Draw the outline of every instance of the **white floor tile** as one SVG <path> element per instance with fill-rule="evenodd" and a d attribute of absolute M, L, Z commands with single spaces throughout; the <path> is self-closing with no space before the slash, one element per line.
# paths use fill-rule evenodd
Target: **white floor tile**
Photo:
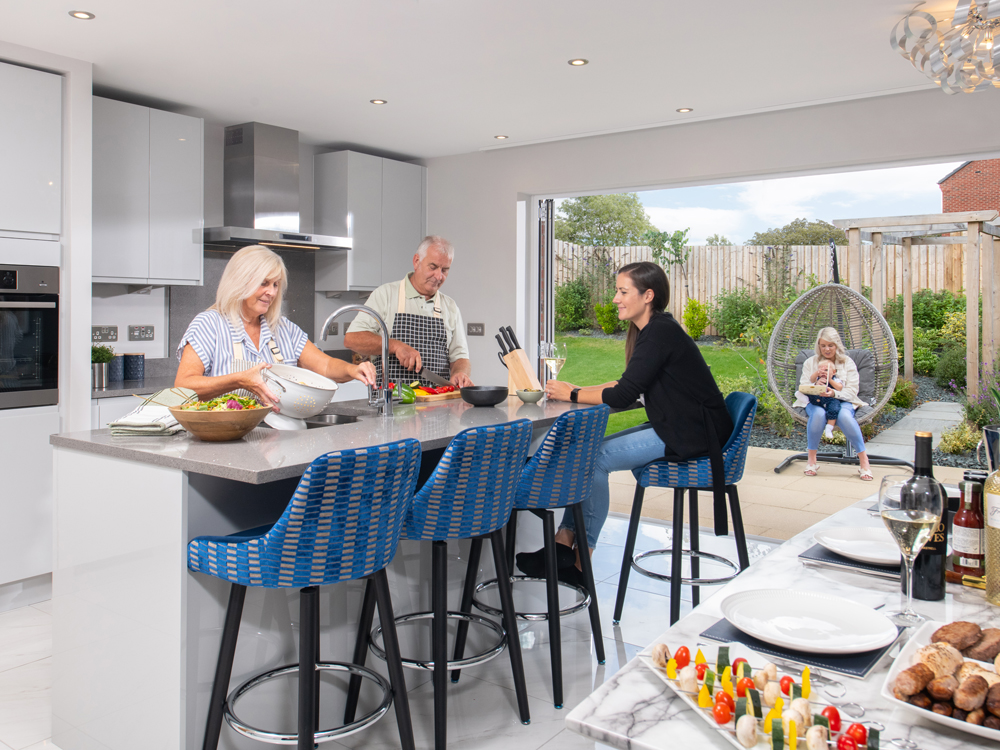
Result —
<path fill-rule="evenodd" d="M 49 739 L 47 739 L 23 749 L 24 750 L 61 750 Z M 0 750 L 4 750 L 1 747 Z"/>
<path fill-rule="evenodd" d="M 36 609 L 47 614 L 51 615 L 52 611 L 52 603 L 50 599 L 44 601 L 33 604 L 31 606 Z M 55 746 L 50 745 L 51 748 Z"/>
<path fill-rule="evenodd" d="M 51 657 L 0 673 L 0 740 L 15 750 L 22 750 L 51 737 L 51 704 L 50 699 L 51 677 Z"/>
<path fill-rule="evenodd" d="M 31 606 L 26 606 L 0 615 L 0 673 L 50 656 L 52 651 L 52 616 L 42 612 Z"/>
<path fill-rule="evenodd" d="M 611 746 L 596 742 L 577 734 L 569 729 L 564 729 L 551 740 L 542 746 L 540 750 L 602 750 L 606 749 L 611 750 Z"/>

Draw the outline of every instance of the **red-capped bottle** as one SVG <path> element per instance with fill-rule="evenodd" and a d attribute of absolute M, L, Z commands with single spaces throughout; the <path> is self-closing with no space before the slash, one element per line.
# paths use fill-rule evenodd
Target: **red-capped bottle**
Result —
<path fill-rule="evenodd" d="M 966 471 L 959 486 L 961 494 L 960 507 L 953 519 L 952 532 L 953 570 L 964 575 L 981 576 L 985 575 L 985 522 L 982 503 L 983 482 L 987 476 L 984 472 Z"/>

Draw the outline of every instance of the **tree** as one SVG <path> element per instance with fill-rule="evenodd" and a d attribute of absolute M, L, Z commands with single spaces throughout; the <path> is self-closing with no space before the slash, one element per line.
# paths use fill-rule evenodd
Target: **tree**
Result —
<path fill-rule="evenodd" d="M 690 249 L 686 243 L 690 227 L 684 230 L 677 230 L 672 233 L 666 232 L 659 232 L 655 230 L 647 231 L 643 236 L 643 240 L 651 249 L 653 257 L 656 263 L 667 268 L 672 265 L 679 265 L 685 282 L 685 287 L 689 286 L 686 268 L 686 263 L 690 254 Z"/>
<path fill-rule="evenodd" d="M 819 220 L 811 222 L 804 218 L 794 220 L 780 229 L 769 229 L 763 232 L 755 233 L 748 242 L 749 245 L 762 246 L 784 246 L 795 245 L 814 246 L 827 245 L 832 237 L 836 245 L 847 245 L 847 238 L 845 232 L 829 223 Z"/>
<path fill-rule="evenodd" d="M 724 236 L 720 236 L 719 234 L 714 234 L 706 239 L 706 245 L 711 246 L 731 246 L 735 244 Z"/>
<path fill-rule="evenodd" d="M 641 245 L 644 232 L 654 229 L 636 193 L 584 196 L 563 201 L 555 225 L 555 239 L 586 246 L 605 247 Z"/>

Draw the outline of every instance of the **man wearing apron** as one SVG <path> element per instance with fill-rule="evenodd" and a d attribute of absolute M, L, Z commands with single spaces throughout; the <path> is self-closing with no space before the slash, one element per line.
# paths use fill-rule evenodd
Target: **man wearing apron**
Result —
<path fill-rule="evenodd" d="M 381 328 L 375 319 L 365 314 L 359 314 L 349 327 L 345 337 L 345 347 L 372 358 L 377 372 L 377 381 L 382 384 L 382 368 L 386 368 L 389 381 L 394 383 L 419 381 L 424 385 L 435 385 L 419 374 L 428 369 L 459 388 L 473 385 L 470 376 L 471 369 L 463 319 L 454 300 L 439 292 L 448 274 L 454 253 L 451 243 L 439 236 L 429 236 L 423 240 L 413 258 L 414 271 L 401 281 L 384 284 L 372 293 L 365 304 L 381 315 L 390 331 L 388 363 L 381 363 Z"/>

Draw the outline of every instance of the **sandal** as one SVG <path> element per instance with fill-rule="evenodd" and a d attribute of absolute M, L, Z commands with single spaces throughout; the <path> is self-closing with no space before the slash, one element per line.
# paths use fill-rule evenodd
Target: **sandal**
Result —
<path fill-rule="evenodd" d="M 818 472 L 819 468 L 819 464 L 815 463 L 809 464 L 807 463 L 804 473 L 807 476 L 816 476 Z"/>
<path fill-rule="evenodd" d="M 870 468 L 862 469 L 864 468 L 859 467 L 859 476 L 861 480 L 866 481 L 873 481 L 874 478 Z"/>

